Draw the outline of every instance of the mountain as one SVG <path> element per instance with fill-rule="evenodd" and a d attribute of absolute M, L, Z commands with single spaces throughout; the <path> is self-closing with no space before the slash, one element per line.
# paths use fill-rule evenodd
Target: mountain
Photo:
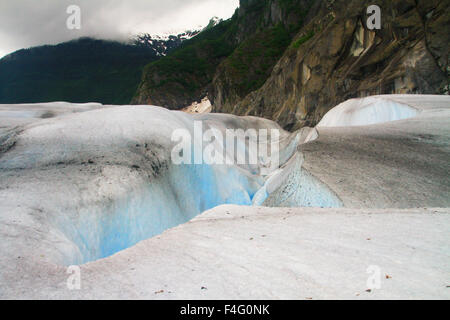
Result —
<path fill-rule="evenodd" d="M 330 108 L 348 99 L 376 94 L 405 93 L 441 94 L 448 93 L 449 79 L 448 48 L 450 29 L 449 0 L 379 0 L 370 2 L 358 0 L 240 0 L 240 6 L 231 19 L 222 22 L 186 42 L 171 54 L 145 67 L 142 80 L 134 99 L 133 103 L 161 105 L 171 109 L 179 109 L 206 96 L 211 100 L 215 112 L 260 116 L 274 120 L 290 131 L 308 125 L 315 125 Z M 368 5 L 378 5 L 381 9 L 381 30 L 369 30 L 365 24 L 369 17 L 366 13 Z"/>
<path fill-rule="evenodd" d="M 190 39 L 194 37 L 200 33 L 198 29 L 197 31 L 187 31 L 177 35 L 162 36 L 146 34 L 139 35 L 133 40 L 133 44 L 137 46 L 150 48 L 158 56 L 166 56 L 170 52 L 180 46 L 182 42 Z"/>
<path fill-rule="evenodd" d="M 146 66 L 143 73 L 143 78 L 135 97 L 132 102 L 139 104 L 153 104 L 163 106 L 172 109 L 180 109 L 189 105 L 194 101 L 199 101 L 207 95 L 219 94 L 215 80 L 221 72 L 227 77 L 226 84 L 233 91 L 224 99 L 231 98 L 235 94 L 241 97 L 260 87 L 269 76 L 272 69 L 302 25 L 313 0 L 282 0 L 279 7 L 275 6 L 271 8 L 265 1 L 257 0 L 241 0 L 241 5 L 231 19 L 220 22 L 214 26 L 207 28 L 194 38 L 185 42 L 170 55 Z"/>
<path fill-rule="evenodd" d="M 204 31 L 212 28 L 223 21 L 223 19 L 221 19 L 215 16 L 216 17 L 211 18 L 207 26 L 202 29 L 202 31 Z"/>
<path fill-rule="evenodd" d="M 138 37 L 134 40 L 134 44 L 126 44 L 113 41 L 98 40 L 90 38 L 82 38 L 52 46 L 49 45 L 20 50 L 9 55 L 0 60 L 0 103 L 23 103 L 56 101 L 79 102 L 98 102 L 106 104 L 128 104 L 135 93 L 140 80 L 143 67 L 150 62 L 154 61 L 167 54 L 179 46 L 190 34 L 185 33 L 175 36 L 170 36 L 166 39 L 144 35 Z"/>

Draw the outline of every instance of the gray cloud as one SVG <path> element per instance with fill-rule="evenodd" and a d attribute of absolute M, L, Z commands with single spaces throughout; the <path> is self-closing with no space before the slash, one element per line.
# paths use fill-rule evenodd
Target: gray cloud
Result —
<path fill-rule="evenodd" d="M 18 49 L 45 44 L 54 44 L 84 36 L 89 36 L 108 39 L 124 40 L 133 35 L 144 32 L 154 34 L 173 33 L 206 25 L 211 17 L 216 16 L 223 18 L 230 17 L 239 4 L 239 0 L 99 0 L 0 0 L 0 57 Z M 69 16 L 66 12 L 68 5 L 78 5 L 81 9 L 81 30 L 69 30 L 66 26 L 66 21 Z"/>

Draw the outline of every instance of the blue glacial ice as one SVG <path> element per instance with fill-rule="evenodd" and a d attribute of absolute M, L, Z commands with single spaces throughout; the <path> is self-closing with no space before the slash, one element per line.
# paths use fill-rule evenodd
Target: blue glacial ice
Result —
<path fill-rule="evenodd" d="M 20 216 L 34 226 L 30 232 L 47 240 L 41 242 L 50 260 L 62 264 L 80 264 L 110 256 L 139 242 L 162 233 L 166 230 L 189 221 L 202 212 L 222 204 L 285 206 L 340 206 L 341 202 L 325 186 L 315 182 L 313 177 L 301 170 L 297 148 L 298 144 L 309 141 L 317 135 L 316 131 L 303 130 L 292 134 L 284 131 L 272 121 L 250 117 L 237 117 L 229 115 L 213 115 L 195 116 L 155 107 L 124 106 L 120 107 L 106 107 L 96 110 L 36 121 L 18 129 L 10 143 L 13 147 L 0 156 L 0 173 L 9 187 L 0 193 L 2 219 L 7 233 L 12 231 Z M 192 164 L 175 165 L 169 158 L 175 143 L 170 139 L 174 129 L 184 128 L 194 135 L 194 120 L 202 120 L 207 128 L 215 127 L 222 131 L 226 128 L 280 129 L 280 167 L 262 175 L 262 169 L 256 165 Z M 237 148 L 237 152 L 248 152 Z M 260 167 L 266 166 L 265 159 Z"/>

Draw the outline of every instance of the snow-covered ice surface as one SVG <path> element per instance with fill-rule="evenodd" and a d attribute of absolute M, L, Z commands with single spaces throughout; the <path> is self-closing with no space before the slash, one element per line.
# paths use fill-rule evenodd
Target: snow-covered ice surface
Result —
<path fill-rule="evenodd" d="M 364 209 L 272 208 L 250 207 L 245 210 L 240 206 L 220 206 L 185 224 L 169 230 L 159 236 L 142 242 L 111 257 L 81 266 L 81 289 L 70 291 L 66 285 L 69 276 L 64 267 L 40 262 L 37 257 L 34 264 L 21 261 L 14 270 L 2 271 L 2 298 L 99 299 L 325 299 L 450 299 L 449 286 L 450 249 L 448 235 L 450 213 L 449 209 Z M 380 274 L 380 288 L 366 293 L 369 266 L 378 266 Z"/>
<path fill-rule="evenodd" d="M 387 99 L 403 105 L 408 105 L 418 110 L 416 117 L 373 125 L 344 127 L 318 127 L 320 138 L 313 143 L 302 145 L 300 149 L 305 157 L 303 168 L 336 192 L 346 207 L 361 208 L 403 208 L 426 207 L 450 207 L 450 166 L 449 162 L 450 148 L 450 96 L 416 95 L 385 95 L 380 97 L 383 101 Z"/>
<path fill-rule="evenodd" d="M 226 128 L 241 129 L 276 129 L 280 131 L 280 161 L 287 162 L 296 152 L 297 143 L 306 132 L 288 134 L 272 121 L 249 117 L 243 118 L 227 115 L 190 115 L 183 112 L 173 112 L 163 108 L 146 106 L 99 107 L 87 112 L 73 112 L 78 106 L 48 104 L 39 106 L 33 105 L 29 108 L 18 106 L 16 114 L 7 113 L 10 118 L 33 112 L 59 113 L 53 109 L 69 107 L 67 111 L 59 111 L 60 116 L 41 118 L 33 116 L 31 122 L 24 125 L 14 126 L 0 136 L 0 200 L 1 220 L 0 231 L 5 238 L 25 231 L 27 239 L 17 242 L 3 242 L 0 246 L 5 256 L 12 257 L 33 245 L 45 261 L 64 265 L 79 264 L 104 258 L 160 233 L 167 229 L 186 222 L 203 212 L 221 204 L 252 205 L 252 200 L 257 191 L 264 185 L 265 176 L 261 174 L 262 167 L 257 165 L 227 165 L 189 164 L 175 165 L 171 159 L 171 153 L 176 143 L 170 139 L 174 130 L 184 129 L 198 140 L 204 138 L 195 136 L 195 121 L 202 121 L 204 131 L 209 128 L 215 128 L 225 135 Z M 248 155 L 248 148 L 238 149 L 235 158 L 239 153 Z"/>
<path fill-rule="evenodd" d="M 370 97 L 347 100 L 334 108 L 327 113 L 320 122 L 317 127 L 328 127 L 361 126 L 382 123 L 410 118 L 411 118 L 417 115 L 418 111 L 416 108 L 400 102 L 390 99 L 389 96 L 372 96 Z"/>
<path fill-rule="evenodd" d="M 4 130 L 11 128 L 18 125 L 22 125 L 30 123 L 40 119 L 51 118 L 67 114 L 88 111 L 105 107 L 98 103 L 94 103 L 76 104 L 64 102 L 51 102 L 53 103 L 35 104 L 18 104 L 12 105 L 4 104 L 0 104 L 0 135 L 3 129 Z"/>
<path fill-rule="evenodd" d="M 450 99 L 442 96 L 381 96 L 373 104 L 396 109 L 400 104 L 416 109 L 416 114 L 404 120 L 375 115 L 375 125 L 306 129 L 292 134 L 281 131 L 280 168 L 266 176 L 259 173 L 260 166 L 172 165 L 169 153 L 174 144 L 170 139 L 173 128 L 183 128 L 193 132 L 193 120 L 202 120 L 207 128 L 279 128 L 275 123 L 263 119 L 216 114 L 192 115 L 149 106 L 132 107 L 91 106 L 92 111 L 52 113 L 51 117 L 34 114 L 23 124 L 17 119 L 38 107 L 19 107 L 21 114 L 15 113 L 14 106 L 1 106 L 9 118 L 18 120 L 0 131 L 0 178 L 0 298 L 130 298 L 163 299 L 268 298 L 307 299 L 450 298 L 449 179 Z M 67 264 L 82 264 L 81 269 L 81 290 L 68 290 Z M 377 266 L 381 272 L 381 288 L 367 293 L 368 266 Z M 311 206 L 332 208 L 278 208 L 251 207 L 252 203 L 288 207 Z M 343 120 L 338 112 L 326 120 L 335 124 Z M 58 109 L 54 106 L 42 104 L 38 109 Z M 215 206 L 229 203 L 241 206 Z"/>
<path fill-rule="evenodd" d="M 206 210 L 225 203 L 251 205 L 253 196 L 263 183 L 263 177 L 254 172 L 258 168 L 239 166 L 173 164 L 170 156 L 175 143 L 170 140 L 174 129 L 184 128 L 193 134 L 194 117 L 182 112 L 172 112 L 162 108 L 144 106 L 140 107 L 112 107 L 37 121 L 16 128 L 5 135 L 0 162 L 0 200 L 2 212 L 2 233 L 8 236 L 25 227 L 31 229 L 28 236 L 41 250 L 48 261 L 66 265 L 83 263 L 108 256 L 158 234 L 167 229 L 187 221 Z M 12 254 L 20 251 L 19 247 L 27 244 L 21 242 L 12 244 L 5 243 L 1 249 Z M 251 119 L 252 126 L 277 127 L 273 122 Z M 214 125 L 216 116 L 212 115 L 204 119 L 205 127 Z M 232 123 L 237 117 L 228 116 L 228 121 Z M 239 119 L 242 125 L 246 124 L 246 119 Z M 284 132 L 284 136 L 289 142 L 289 135 Z"/>

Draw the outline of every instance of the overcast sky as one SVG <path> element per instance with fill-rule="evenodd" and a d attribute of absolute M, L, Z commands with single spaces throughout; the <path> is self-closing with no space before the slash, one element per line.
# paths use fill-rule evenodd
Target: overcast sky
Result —
<path fill-rule="evenodd" d="M 185 30 L 195 29 L 199 26 L 205 26 L 211 17 L 230 18 L 239 4 L 239 0 L 0 0 L 0 57 L 22 48 L 46 44 L 54 44 L 84 36 L 90 36 L 98 38 L 124 40 L 139 33 L 161 34 L 174 33 Z M 66 26 L 66 22 L 69 16 L 66 12 L 69 5 L 78 5 L 81 9 L 81 30 L 69 30 Z"/>

